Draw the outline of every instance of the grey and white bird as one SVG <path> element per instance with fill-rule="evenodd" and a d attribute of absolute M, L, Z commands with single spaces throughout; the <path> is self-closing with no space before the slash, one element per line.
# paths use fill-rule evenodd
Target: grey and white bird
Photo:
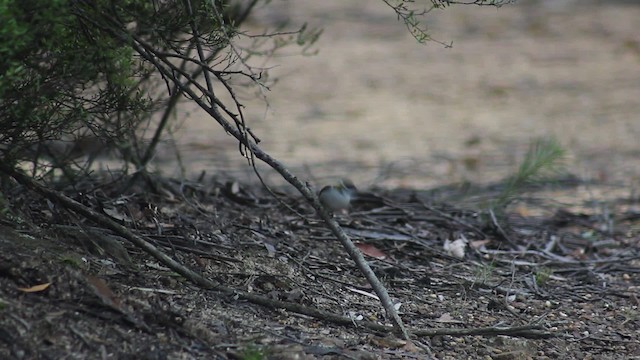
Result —
<path fill-rule="evenodd" d="M 347 179 L 344 179 L 335 185 L 331 185 L 323 187 L 318 194 L 320 202 L 329 210 L 335 213 L 349 208 L 351 201 L 357 194 L 357 189 L 351 181 Z"/>

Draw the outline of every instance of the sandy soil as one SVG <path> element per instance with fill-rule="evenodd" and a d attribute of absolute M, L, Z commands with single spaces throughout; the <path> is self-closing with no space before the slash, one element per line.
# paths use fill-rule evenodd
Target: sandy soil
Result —
<path fill-rule="evenodd" d="M 433 38 L 454 44 L 450 50 L 435 43 L 418 45 L 388 7 L 380 1 L 299 1 L 277 1 L 258 11 L 249 30 L 254 32 L 284 20 L 325 29 L 315 48 L 317 55 L 301 57 L 299 49 L 290 48 L 267 62 L 255 64 L 271 67 L 270 76 L 279 80 L 266 95 L 267 103 L 248 91 L 242 96 L 251 128 L 262 138 L 263 148 L 302 175 L 321 182 L 346 175 L 363 185 L 426 187 L 466 180 L 482 182 L 499 179 L 509 173 L 524 153 L 533 137 L 555 135 L 570 153 L 569 168 L 580 177 L 618 182 L 635 188 L 640 178 L 637 138 L 640 133 L 640 38 L 636 28 L 640 7 L 616 2 L 600 3 L 546 1 L 536 8 L 527 1 L 497 9 L 473 6 L 456 6 L 430 14 L 427 19 Z M 239 155 L 234 141 L 209 119 L 193 109 L 183 108 L 181 131 L 176 136 L 188 173 L 226 174 L 253 182 L 254 178 Z M 176 169 L 172 154 L 159 156 L 164 169 Z M 267 178 L 277 184 L 277 175 Z"/>

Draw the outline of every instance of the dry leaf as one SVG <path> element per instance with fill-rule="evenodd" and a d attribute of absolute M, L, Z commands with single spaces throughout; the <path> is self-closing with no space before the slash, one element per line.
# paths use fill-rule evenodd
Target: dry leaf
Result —
<path fill-rule="evenodd" d="M 117 209 L 113 207 L 105 207 L 103 210 L 105 214 L 112 218 L 121 222 L 131 222 L 131 219 L 125 214 L 121 212 Z"/>
<path fill-rule="evenodd" d="M 487 239 L 483 240 L 479 240 L 471 241 L 469 244 L 470 247 L 474 249 L 478 249 L 490 243 L 491 241 L 490 239 Z"/>
<path fill-rule="evenodd" d="M 276 249 L 274 245 L 267 242 L 263 242 L 264 245 L 268 253 L 269 258 L 270 257 L 274 257 L 276 254 Z"/>
<path fill-rule="evenodd" d="M 520 206 L 516 206 L 513 210 L 515 213 L 523 217 L 528 217 L 532 216 L 530 209 L 528 207 L 521 205 Z"/>
<path fill-rule="evenodd" d="M 234 181 L 230 184 L 228 184 L 230 193 L 236 195 L 240 192 L 240 185 L 239 183 Z"/>
<path fill-rule="evenodd" d="M 45 283 L 37 285 L 27 288 L 18 288 L 18 290 L 29 293 L 43 291 L 48 288 L 51 284 L 50 282 L 46 283 Z"/>
<path fill-rule="evenodd" d="M 346 288 L 351 291 L 362 295 L 367 296 L 374 299 L 379 300 L 378 296 L 372 293 L 364 291 L 359 289 L 348 287 Z"/>
<path fill-rule="evenodd" d="M 87 275 L 86 278 L 88 283 L 95 293 L 100 299 L 104 304 L 121 311 L 119 300 L 109 287 L 105 281 L 100 278 L 91 275 Z"/>
<path fill-rule="evenodd" d="M 449 240 L 445 240 L 443 248 L 448 255 L 453 256 L 459 259 L 464 258 L 465 254 L 465 250 L 467 243 L 467 241 L 463 239 L 458 239 L 452 242 Z"/>
<path fill-rule="evenodd" d="M 407 341 L 402 339 L 396 338 L 395 336 L 391 336 L 383 337 L 374 336 L 369 339 L 370 343 L 376 346 L 381 347 L 387 348 L 394 349 L 400 348 L 406 346 Z"/>
<path fill-rule="evenodd" d="M 415 345 L 410 341 L 408 341 L 405 345 L 400 348 L 403 350 L 412 353 L 418 353 L 423 351 Z"/>
<path fill-rule="evenodd" d="M 373 245 L 364 243 L 358 243 L 354 245 L 359 248 L 362 253 L 368 256 L 381 260 L 387 259 L 387 255 L 382 251 L 377 248 Z"/>
<path fill-rule="evenodd" d="M 436 320 L 437 322 L 444 323 L 462 323 L 462 321 L 454 319 L 450 314 L 451 313 L 444 313 L 437 319 Z"/>

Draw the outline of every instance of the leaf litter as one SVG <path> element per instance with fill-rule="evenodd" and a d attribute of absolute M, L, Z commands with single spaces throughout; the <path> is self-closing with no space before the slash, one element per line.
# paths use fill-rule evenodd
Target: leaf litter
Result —
<path fill-rule="evenodd" d="M 352 237 L 389 290 L 408 328 L 421 330 L 487 328 L 485 335 L 437 335 L 417 338 L 410 346 L 395 342 L 358 325 L 359 320 L 388 325 L 385 312 L 341 246 L 299 197 L 282 195 L 282 200 L 305 217 L 294 216 L 267 192 L 234 182 L 194 182 L 180 187 L 172 180 L 158 179 L 163 195 L 132 193 L 122 197 L 117 183 L 102 188 L 99 202 L 89 190 L 99 184 L 98 178 L 61 190 L 82 203 L 112 215 L 171 256 L 207 277 L 234 289 L 351 318 L 355 327 L 336 324 L 330 319 L 320 319 L 198 288 L 122 239 L 71 212 L 28 192 L 10 192 L 13 216 L 20 216 L 20 223 L 2 220 L 0 246 L 0 326 L 3 330 L 0 358 L 66 357 L 225 358 L 239 358 L 256 348 L 268 358 L 419 358 L 504 357 L 508 358 L 625 357 L 640 353 L 640 317 L 637 291 L 640 287 L 639 208 L 632 198 L 607 200 L 607 213 L 578 198 L 571 204 L 539 201 L 548 189 L 540 188 L 537 201 L 522 200 L 503 221 L 500 232 L 481 216 L 482 209 L 447 201 L 447 191 L 381 190 L 372 189 L 375 201 L 356 202 L 351 213 L 340 215 L 339 222 Z M 102 242 L 90 242 L 69 234 L 68 227 L 102 232 L 105 238 L 125 248 L 131 260 L 126 261 Z M 464 239 L 464 252 L 451 252 L 442 247 L 453 240 Z M 522 332 L 498 335 L 500 327 L 523 326 Z M 539 338 L 525 329 L 532 324 L 545 330 Z M 565 184 L 558 191 L 570 194 L 572 186 Z"/>

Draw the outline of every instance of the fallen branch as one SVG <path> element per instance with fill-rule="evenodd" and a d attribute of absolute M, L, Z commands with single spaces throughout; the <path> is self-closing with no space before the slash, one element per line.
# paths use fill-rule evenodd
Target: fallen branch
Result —
<path fill-rule="evenodd" d="M 29 177 L 10 167 L 3 163 L 0 163 L 0 171 L 14 178 L 17 182 L 47 198 L 55 204 L 60 204 L 66 209 L 70 210 L 119 235 L 160 261 L 162 263 L 199 286 L 207 289 L 211 289 L 217 287 L 215 283 L 205 278 L 201 275 L 189 269 L 167 255 L 155 246 L 113 220 L 93 210 L 57 191 L 48 188 L 38 183 Z"/>
<path fill-rule="evenodd" d="M 178 67 L 163 53 L 155 49 L 136 34 L 125 31 L 126 26 L 108 15 L 104 14 L 105 23 L 99 22 L 92 18 L 86 17 L 79 13 L 84 19 L 130 47 L 145 60 L 155 67 L 164 78 L 178 87 L 184 95 L 208 113 L 225 131 L 236 139 L 244 148 L 249 150 L 249 156 L 259 159 L 275 170 L 288 182 L 295 187 L 314 208 L 334 235 L 342 244 L 347 252 L 363 274 L 379 298 L 397 333 L 409 341 L 409 336 L 399 315 L 387 291 L 370 267 L 362 254 L 355 246 L 339 225 L 321 204 L 316 194 L 311 187 L 301 181 L 287 169 L 285 165 L 265 152 L 249 137 L 242 113 L 235 114 L 223 104 L 213 91 L 213 86 L 207 73 L 213 72 L 204 62 L 204 55 L 201 51 L 199 55 L 201 60 L 197 63 L 204 68 L 205 82 L 204 86 L 197 81 L 188 73 Z M 217 77 L 223 85 L 227 85 L 223 78 Z M 194 37 L 198 37 L 197 31 L 194 27 Z M 234 125 L 228 120 L 223 113 L 233 121 Z M 242 107 L 236 103 L 238 109 Z M 196 40 L 196 46 L 200 45 Z"/>
<path fill-rule="evenodd" d="M 484 336 L 495 336 L 502 335 L 534 339 L 549 338 L 557 336 L 549 331 L 543 331 L 544 327 L 541 325 L 523 325 L 525 326 L 507 327 L 486 327 L 480 328 L 446 329 L 415 330 L 411 333 L 417 336 L 440 336 L 444 335 L 455 336 L 475 336 L 479 335 Z"/>
<path fill-rule="evenodd" d="M 398 331 L 406 340 L 410 338 L 385 288 L 371 269 L 361 253 L 355 246 L 339 225 L 326 210 L 322 206 L 314 191 L 296 177 L 281 163 L 260 149 L 256 144 L 251 142 L 245 137 L 235 128 L 228 123 L 215 107 L 208 105 L 202 100 L 188 86 L 182 89 L 202 108 L 208 112 L 224 129 L 247 147 L 255 157 L 263 161 L 275 170 L 280 173 L 282 177 L 296 188 L 313 206 L 335 236 L 341 241 L 347 252 L 357 265 L 376 293 L 378 295 L 385 310 L 394 323 L 394 325 Z M 156 66 L 169 78 L 173 77 L 172 73 L 156 62 Z M 149 55 L 142 49 L 138 49 L 143 55 Z M 156 59 L 150 58 L 153 63 Z M 174 80 L 179 83 L 177 79 Z"/>

